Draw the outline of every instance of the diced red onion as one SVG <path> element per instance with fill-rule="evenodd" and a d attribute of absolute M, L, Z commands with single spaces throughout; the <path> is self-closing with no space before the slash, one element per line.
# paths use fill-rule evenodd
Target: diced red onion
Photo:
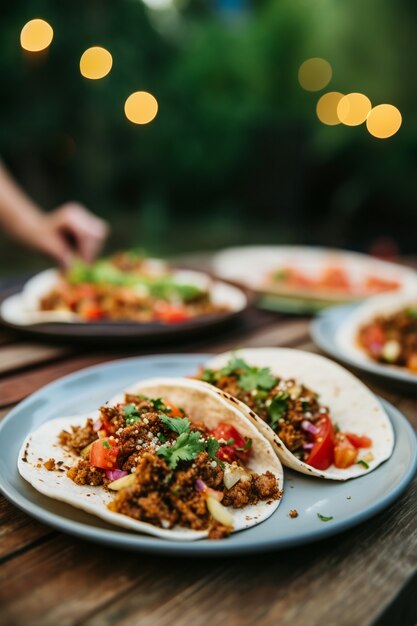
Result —
<path fill-rule="evenodd" d="M 318 434 L 319 430 L 316 426 L 314 426 L 311 422 L 307 420 L 303 420 L 301 423 L 301 427 L 306 431 L 314 435 Z"/>
<path fill-rule="evenodd" d="M 314 444 L 312 443 L 307 443 L 303 444 L 303 449 L 305 450 L 309 450 L 313 448 Z"/>
<path fill-rule="evenodd" d="M 103 425 L 102 421 L 99 419 L 98 419 L 94 422 L 93 427 L 94 432 L 98 432 L 102 427 Z"/>
<path fill-rule="evenodd" d="M 109 480 L 114 481 L 119 479 L 127 475 L 129 473 L 126 471 L 118 469 L 113 469 L 115 470 L 106 470 L 105 472 L 106 476 Z"/>
<path fill-rule="evenodd" d="M 207 485 L 200 479 L 197 479 L 195 483 L 195 488 L 197 492 L 202 492 L 206 490 L 207 489 Z"/>

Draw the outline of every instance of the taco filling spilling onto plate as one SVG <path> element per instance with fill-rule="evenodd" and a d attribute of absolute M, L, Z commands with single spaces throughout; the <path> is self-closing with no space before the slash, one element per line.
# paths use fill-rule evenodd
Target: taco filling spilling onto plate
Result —
<path fill-rule="evenodd" d="M 358 462 L 359 451 L 373 446 L 370 437 L 349 432 L 340 432 L 338 426 L 333 422 L 328 408 L 320 404 L 318 394 L 293 379 L 286 379 L 276 376 L 268 367 L 253 367 L 240 357 L 233 356 L 222 369 L 203 369 L 197 377 L 235 397 L 245 404 L 276 433 L 284 446 L 299 460 L 319 470 L 327 470 L 333 463 L 337 468 L 346 469 Z M 359 462 L 365 466 L 372 458 L 365 455 Z"/>
<path fill-rule="evenodd" d="M 406 307 L 390 315 L 379 315 L 359 329 L 358 342 L 370 358 L 378 362 L 405 367 L 417 374 L 417 304 Z"/>
<path fill-rule="evenodd" d="M 178 279 L 176 273 L 160 262 L 126 253 L 120 253 L 108 259 L 102 259 L 90 265 L 80 262 L 73 265 L 70 269 L 62 271 L 56 285 L 40 299 L 40 311 L 56 311 L 74 313 L 84 321 L 91 322 L 102 320 L 144 322 L 180 323 L 196 317 L 227 312 L 230 308 L 213 302 L 208 288 Z"/>
<path fill-rule="evenodd" d="M 233 518 L 229 509 L 240 509 L 263 501 L 271 503 L 282 496 L 275 473 L 269 471 L 259 474 L 250 471 L 247 466 L 252 454 L 252 439 L 241 435 L 238 427 L 219 421 L 211 431 L 201 422 L 191 421 L 184 410 L 156 397 L 126 393 L 123 402 L 110 406 L 101 406 L 100 417 L 95 421 L 88 419 L 85 425 L 62 431 L 59 436 L 60 444 L 80 459 L 67 472 L 67 476 L 78 485 L 98 487 L 113 492 L 114 497 L 107 506 L 113 512 L 166 529 L 180 526 L 198 531 L 207 530 L 209 538 L 216 539 L 228 536 L 233 530 Z"/>

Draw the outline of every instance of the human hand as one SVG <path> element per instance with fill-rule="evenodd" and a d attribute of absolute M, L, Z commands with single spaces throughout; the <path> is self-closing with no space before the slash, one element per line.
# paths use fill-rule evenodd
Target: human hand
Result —
<path fill-rule="evenodd" d="M 107 223 L 90 212 L 83 206 L 75 202 L 68 202 L 49 213 L 41 215 L 39 225 L 33 234 L 31 242 L 33 246 L 54 259 L 64 266 L 68 267 L 76 257 L 80 257 L 87 262 L 93 261 L 100 251 L 108 233 L 108 227 Z"/>

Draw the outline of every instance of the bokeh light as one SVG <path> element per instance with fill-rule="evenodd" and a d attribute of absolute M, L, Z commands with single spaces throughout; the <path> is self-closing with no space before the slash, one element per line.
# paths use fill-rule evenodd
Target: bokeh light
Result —
<path fill-rule="evenodd" d="M 100 79 L 106 76 L 111 70 L 113 62 L 111 53 L 103 47 L 94 46 L 87 49 L 82 55 L 80 61 L 80 73 L 86 78 L 94 80 Z"/>
<path fill-rule="evenodd" d="M 327 86 L 331 79 L 332 75 L 332 69 L 330 64 L 325 59 L 319 58 L 310 58 L 302 63 L 298 72 L 298 79 L 301 86 L 308 91 L 318 91 Z"/>
<path fill-rule="evenodd" d="M 395 106 L 388 104 L 381 104 L 372 108 L 367 118 L 366 123 L 367 129 L 371 135 L 377 138 L 384 139 L 392 136 L 400 129 L 402 122 L 402 117 L 400 111 Z"/>
<path fill-rule="evenodd" d="M 158 105 L 157 101 L 153 95 L 147 92 L 142 91 L 138 91 L 131 94 L 127 99 L 124 106 L 125 114 L 128 120 L 136 124 L 146 124 L 152 121 L 156 117 L 158 110 Z"/>
<path fill-rule="evenodd" d="M 22 28 L 20 36 L 20 42 L 23 49 L 32 52 L 38 52 L 44 50 L 51 44 L 53 37 L 53 30 L 49 23 L 39 18 L 28 21 Z"/>
<path fill-rule="evenodd" d="M 339 102 L 337 108 L 337 114 L 340 122 L 348 126 L 356 126 L 361 124 L 366 121 L 367 116 L 371 109 L 372 105 L 368 97 L 360 93 L 351 93 L 344 96 Z"/>
<path fill-rule="evenodd" d="M 329 92 L 320 97 L 317 103 L 316 112 L 318 117 L 321 122 L 327 125 L 331 125 L 331 126 L 339 124 L 340 122 L 337 111 L 338 105 L 341 100 L 344 96 L 344 94 L 337 92 Z"/>

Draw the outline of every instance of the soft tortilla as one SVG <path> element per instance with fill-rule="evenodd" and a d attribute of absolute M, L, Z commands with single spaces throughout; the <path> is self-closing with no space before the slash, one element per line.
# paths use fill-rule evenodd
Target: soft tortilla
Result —
<path fill-rule="evenodd" d="M 277 454 L 284 465 L 305 474 L 333 480 L 345 480 L 358 477 L 370 472 L 391 456 L 394 444 L 394 435 L 391 423 L 378 399 L 355 377 L 343 368 L 324 357 L 303 351 L 283 348 L 260 348 L 258 349 L 245 349 L 224 353 L 209 360 L 204 366 L 215 370 L 225 366 L 233 354 L 242 358 L 250 365 L 260 367 L 269 367 L 274 374 L 285 379 L 293 379 L 318 393 L 320 403 L 329 408 L 333 423 L 337 423 L 341 431 L 367 435 L 372 438 L 372 447 L 362 451 L 363 455 L 371 451 L 374 459 L 368 462 L 369 469 L 364 468 L 360 463 L 343 470 L 332 465 L 326 470 L 318 470 L 297 459 L 284 445 L 278 436 L 268 425 L 243 403 L 238 403 L 244 408 L 245 414 L 258 428 L 263 435 L 272 443 Z"/>
<path fill-rule="evenodd" d="M 79 486 L 66 476 L 66 472 L 57 470 L 49 471 L 42 464 L 52 457 L 56 462 L 63 461 L 62 468 L 68 468 L 78 462 L 79 458 L 61 447 L 58 442 L 58 435 L 63 429 L 70 430 L 72 425 L 84 425 L 87 417 L 98 418 L 99 411 L 87 416 L 65 417 L 48 421 L 27 437 L 19 453 L 18 468 L 21 475 L 38 491 L 49 497 L 59 500 L 92 514 L 110 523 L 133 531 L 140 532 L 171 540 L 190 541 L 206 537 L 208 531 L 196 531 L 180 527 L 169 529 L 160 528 L 149 523 L 138 521 L 127 516 L 110 511 L 107 506 L 114 496 L 102 488 L 90 486 Z M 274 473 L 282 490 L 283 472 L 281 464 L 268 441 L 263 438 L 251 422 L 244 417 L 240 409 L 205 385 L 188 379 L 156 379 L 140 383 L 129 390 L 130 393 L 141 393 L 156 397 L 162 397 L 167 401 L 180 406 L 190 415 L 190 419 L 204 422 L 211 429 L 220 422 L 232 422 L 244 436 L 252 438 L 253 452 L 249 467 L 253 472 L 262 473 L 268 470 Z M 242 530 L 258 524 L 268 518 L 279 505 L 280 500 L 269 502 L 263 502 L 240 509 L 229 509 L 234 521 L 234 531 Z M 123 396 L 119 394 L 111 403 L 121 401 Z"/>

